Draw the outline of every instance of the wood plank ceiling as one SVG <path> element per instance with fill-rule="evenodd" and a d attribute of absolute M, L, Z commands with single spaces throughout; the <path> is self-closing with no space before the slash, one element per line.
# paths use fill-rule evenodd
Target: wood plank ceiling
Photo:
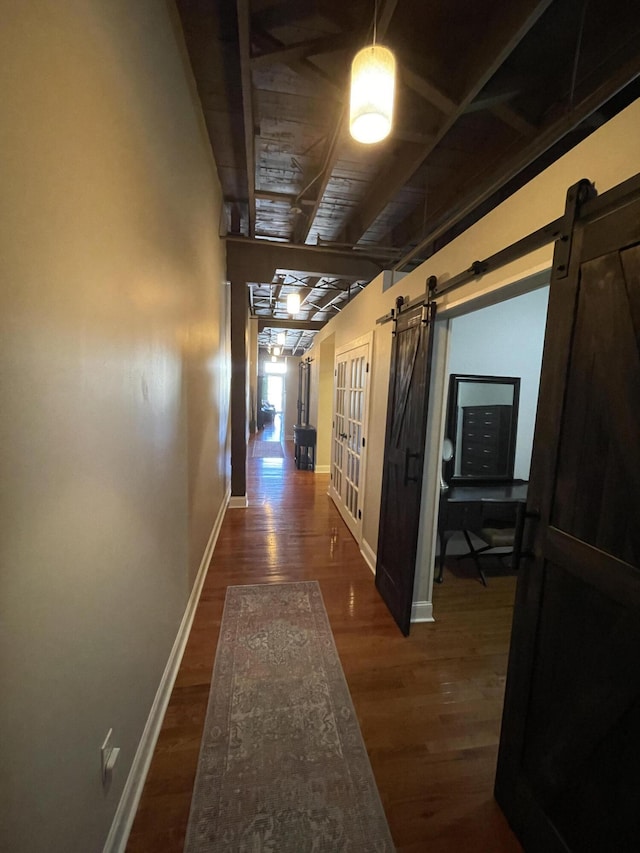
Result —
<path fill-rule="evenodd" d="M 640 95 L 640 4 L 626 0 L 398 0 L 377 0 L 377 38 L 396 53 L 399 71 L 394 129 L 389 139 L 370 147 L 351 140 L 347 124 L 349 69 L 354 53 L 372 39 L 375 0 L 176 0 L 224 196 L 223 231 L 230 241 L 272 241 L 314 247 L 313 261 L 296 270 L 275 262 L 270 280 L 248 275 L 250 313 L 261 320 L 263 346 L 287 323 L 286 295 L 293 290 L 300 292 L 303 307 L 295 320 L 308 328 L 287 331 L 286 351 L 301 354 L 311 342 L 315 326 L 325 323 L 369 282 L 372 266 L 409 271 Z M 365 272 L 344 277 L 330 262 L 341 253 L 368 260 Z M 320 263 L 318 246 L 331 250 Z"/>

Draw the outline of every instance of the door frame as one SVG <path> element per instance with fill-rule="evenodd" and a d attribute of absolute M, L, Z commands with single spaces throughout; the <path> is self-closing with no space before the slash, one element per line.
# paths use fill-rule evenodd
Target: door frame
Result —
<path fill-rule="evenodd" d="M 336 385 L 337 375 L 337 364 L 339 357 L 350 351 L 365 345 L 368 345 L 368 361 L 367 380 L 364 392 L 363 428 L 365 444 L 360 455 L 360 464 L 358 490 L 358 503 L 360 510 L 364 509 L 366 487 L 367 457 L 369 429 L 369 420 L 371 381 L 373 362 L 374 331 L 371 331 L 335 349 L 334 356 L 334 376 L 331 423 L 331 440 L 330 471 L 332 475 L 333 463 L 333 434 L 336 411 L 336 405 L 337 389 Z M 359 518 L 355 532 L 350 518 L 346 518 L 341 500 L 336 500 L 337 493 L 334 488 L 332 478 L 329 479 L 328 493 L 357 543 L 361 548 L 363 537 L 363 517 Z"/>
<path fill-rule="evenodd" d="M 477 287 L 460 291 L 453 295 L 445 293 L 434 298 L 438 306 L 433 331 L 433 354 L 429 394 L 430 398 L 427 417 L 421 504 L 412 613 L 411 622 L 434 621 L 433 606 L 433 587 L 436 571 L 437 529 L 440 495 L 441 449 L 445 434 L 451 328 L 451 320 L 549 285 L 553 260 L 550 256 L 549 262 L 541 265 L 534 271 L 516 278 L 505 273 L 489 290 L 478 292 Z"/>

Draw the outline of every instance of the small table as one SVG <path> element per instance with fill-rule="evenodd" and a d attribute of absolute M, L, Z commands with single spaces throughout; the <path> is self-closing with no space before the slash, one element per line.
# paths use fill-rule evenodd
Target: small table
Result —
<path fill-rule="evenodd" d="M 443 582 L 443 572 L 448 542 L 454 531 L 478 531 L 482 528 L 485 507 L 492 502 L 513 502 L 521 505 L 517 518 L 516 533 L 514 544 L 514 566 L 518 565 L 522 540 L 522 530 L 524 522 L 524 511 L 527 497 L 528 483 L 520 482 L 501 485 L 483 485 L 453 486 L 441 494 L 438 521 L 438 534 L 440 541 L 439 572 L 435 580 L 438 584 Z"/>
<path fill-rule="evenodd" d="M 316 430 L 314 426 L 304 425 L 294 425 L 293 429 L 294 433 L 294 444 L 295 464 L 298 469 L 309 470 L 315 470 L 315 464 Z"/>

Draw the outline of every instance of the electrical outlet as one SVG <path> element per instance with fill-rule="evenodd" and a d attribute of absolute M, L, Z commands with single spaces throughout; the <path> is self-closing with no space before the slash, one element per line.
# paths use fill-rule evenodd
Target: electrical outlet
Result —
<path fill-rule="evenodd" d="M 101 764 L 102 780 L 104 785 L 110 778 L 119 754 L 121 748 L 113 747 L 111 743 L 112 733 L 112 729 L 109 729 L 100 751 L 101 755 Z"/>

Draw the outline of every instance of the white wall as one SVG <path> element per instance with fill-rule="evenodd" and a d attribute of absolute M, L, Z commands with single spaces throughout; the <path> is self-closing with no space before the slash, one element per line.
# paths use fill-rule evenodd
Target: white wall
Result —
<path fill-rule="evenodd" d="M 335 334 L 335 349 L 374 329 L 374 343 L 371 385 L 369 447 L 363 525 L 364 543 L 376 552 L 382 472 L 391 335 L 390 325 L 376 327 L 376 319 L 388 312 L 400 294 L 413 298 L 425 291 L 427 277 L 436 275 L 440 285 L 470 266 L 474 260 L 485 258 L 562 215 L 568 187 L 585 177 L 595 181 L 598 192 L 603 192 L 635 174 L 640 167 L 640 101 L 636 101 L 423 264 L 383 294 L 381 275 L 375 279 L 317 334 L 310 355 L 320 359 L 322 340 Z M 553 247 L 549 245 L 480 278 L 439 299 L 439 316 L 445 319 L 470 310 L 488 305 L 495 292 L 512 289 L 515 293 L 523 279 L 547 274 L 552 262 Z M 423 504 L 430 517 L 421 533 L 417 595 L 420 600 L 430 600 L 435 514 L 438 497 L 435 492 Z M 439 429 L 430 429 L 430 453 L 436 456 L 441 435 Z M 431 469 L 427 466 L 428 488 L 437 489 L 437 468 Z M 441 358 L 447 349 L 443 340 L 438 346 Z M 432 412 L 437 419 L 443 412 Z"/>
<path fill-rule="evenodd" d="M 452 320 L 448 370 L 449 374 L 465 374 L 521 377 L 514 476 L 528 480 L 537 402 L 548 297 L 548 288 L 541 289 L 456 318 Z"/>
<path fill-rule="evenodd" d="M 229 363 L 226 336 L 225 252 L 215 233 L 222 197 L 178 28 L 169 4 L 155 0 L 0 2 L 0 125 L 2 129 L 0 263 L 0 732 L 0 849 L 14 853 L 89 853 L 101 851 L 170 652 L 212 527 L 226 500 Z M 121 751 L 110 788 L 101 785 L 99 748 L 110 726 Z"/>

